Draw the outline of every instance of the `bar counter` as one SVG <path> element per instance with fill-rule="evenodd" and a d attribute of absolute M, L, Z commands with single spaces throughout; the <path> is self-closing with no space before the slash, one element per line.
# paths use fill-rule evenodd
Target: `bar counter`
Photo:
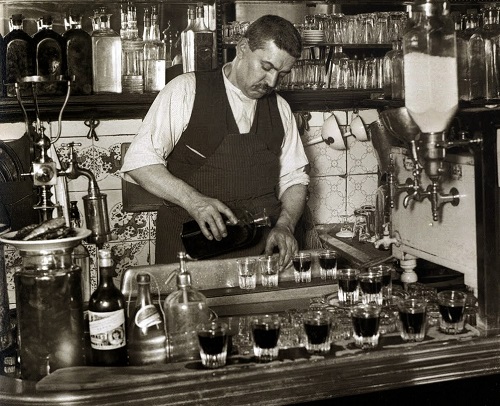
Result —
<path fill-rule="evenodd" d="M 439 335 L 435 326 L 429 330 L 425 340 L 420 343 L 404 343 L 395 331 L 381 336 L 379 348 L 370 351 L 355 349 L 352 339 L 337 340 L 332 345 L 330 354 L 323 356 L 310 356 L 303 347 L 281 349 L 279 359 L 270 363 L 258 364 L 251 355 L 231 355 L 225 367 L 214 370 L 203 369 L 200 360 L 139 367 L 73 367 L 56 370 L 38 382 L 31 382 L 0 376 L 0 405 L 145 405 L 281 405 L 328 401 L 356 395 L 383 393 L 400 389 L 411 391 L 428 384 L 455 382 L 458 387 L 469 378 L 489 379 L 494 381 L 500 395 L 500 332 L 482 331 L 469 325 L 465 333 L 454 336 Z M 312 283 L 298 284 L 293 281 L 293 270 L 287 269 L 281 274 L 279 288 L 270 289 L 259 286 L 253 291 L 244 291 L 238 288 L 234 260 L 208 260 L 188 263 L 194 286 L 206 294 L 209 307 L 222 317 L 308 308 L 311 298 L 335 296 L 336 283 L 315 277 L 314 268 Z M 123 276 L 121 289 L 126 298 L 133 298 L 135 291 L 133 282 L 137 273 L 146 270 L 154 275 L 160 285 L 162 300 L 176 286 L 165 282 L 178 264 L 169 264 L 129 268 Z M 340 267 L 352 264 L 359 265 L 375 258 L 345 246 Z M 383 254 L 375 260 L 384 261 L 390 254 Z M 480 390 L 475 386 L 471 392 Z"/>

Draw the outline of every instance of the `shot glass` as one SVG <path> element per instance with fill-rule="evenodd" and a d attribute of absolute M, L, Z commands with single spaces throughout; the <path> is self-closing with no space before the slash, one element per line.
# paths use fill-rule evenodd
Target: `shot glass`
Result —
<path fill-rule="evenodd" d="M 457 334 L 462 332 L 464 328 L 464 310 L 467 296 L 464 292 L 453 290 L 438 292 L 438 301 L 440 316 L 439 327 L 441 331 L 447 334 Z"/>
<path fill-rule="evenodd" d="M 260 269 L 261 271 L 261 280 L 262 286 L 267 287 L 277 287 L 278 285 L 279 279 L 278 275 L 279 271 L 279 257 L 275 255 L 269 256 L 259 258 Z"/>
<path fill-rule="evenodd" d="M 331 313 L 326 310 L 312 310 L 305 313 L 303 317 L 303 324 L 306 337 L 306 348 L 309 353 L 314 353 L 325 354 L 330 352 L 331 341 L 332 317 Z"/>
<path fill-rule="evenodd" d="M 379 332 L 381 307 L 377 305 L 361 303 L 353 307 L 351 311 L 351 316 L 353 331 L 353 335 L 356 347 L 363 349 L 371 349 L 378 346 L 380 333 Z"/>
<path fill-rule="evenodd" d="M 337 252 L 333 250 L 323 250 L 319 252 L 318 256 L 320 267 L 320 275 L 321 279 L 337 279 Z"/>
<path fill-rule="evenodd" d="M 359 285 L 362 295 L 362 299 L 361 297 L 363 303 L 371 303 L 373 302 L 378 305 L 382 305 L 383 301 L 383 297 L 382 288 L 383 284 L 382 277 L 382 272 L 375 270 L 368 270 L 365 272 L 360 273 L 358 277 L 359 281 Z"/>
<path fill-rule="evenodd" d="M 252 317 L 251 321 L 251 325 L 253 340 L 253 347 L 255 356 L 259 362 L 270 362 L 277 358 L 279 351 L 279 347 L 278 343 L 281 325 L 279 315 L 275 314 L 267 314 L 265 315 L 260 315 Z"/>
<path fill-rule="evenodd" d="M 299 283 L 304 282 L 311 282 L 311 265 L 312 261 L 310 253 L 303 252 L 299 252 L 293 256 L 292 262 L 295 270 L 294 273 L 295 278 L 295 282 Z"/>
<path fill-rule="evenodd" d="M 359 298 L 359 282 L 358 277 L 360 272 L 358 269 L 349 268 L 345 269 L 339 269 L 337 273 L 338 281 L 338 296 L 339 304 L 343 306 L 351 306 L 357 303 Z"/>
<path fill-rule="evenodd" d="M 392 267 L 387 265 L 380 265 L 374 266 L 368 268 L 369 271 L 380 271 L 382 274 L 382 293 L 384 302 L 390 304 L 392 301 Z"/>
<path fill-rule="evenodd" d="M 419 342 L 424 340 L 426 332 L 426 310 L 427 302 L 422 298 L 407 298 L 399 301 L 397 305 L 399 314 L 398 327 L 402 340 L 410 342 Z"/>
<path fill-rule="evenodd" d="M 241 258 L 236 260 L 239 274 L 239 288 L 247 290 L 256 288 L 256 283 L 257 267 L 258 263 L 256 258 Z"/>
<path fill-rule="evenodd" d="M 197 327 L 197 331 L 200 351 L 200 355 L 203 366 L 207 368 L 218 368 L 226 365 L 228 340 L 228 325 L 218 320 L 215 320 L 199 324 Z"/>

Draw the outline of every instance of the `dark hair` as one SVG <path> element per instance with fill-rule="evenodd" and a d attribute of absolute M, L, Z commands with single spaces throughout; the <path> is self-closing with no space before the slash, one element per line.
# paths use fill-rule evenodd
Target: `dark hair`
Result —
<path fill-rule="evenodd" d="M 273 15 L 264 15 L 253 22 L 248 28 L 244 36 L 248 40 L 249 46 L 251 50 L 262 49 L 267 41 L 272 40 L 278 48 L 284 50 L 296 59 L 300 58 L 302 50 L 302 42 L 300 34 L 291 22 L 279 16 Z"/>

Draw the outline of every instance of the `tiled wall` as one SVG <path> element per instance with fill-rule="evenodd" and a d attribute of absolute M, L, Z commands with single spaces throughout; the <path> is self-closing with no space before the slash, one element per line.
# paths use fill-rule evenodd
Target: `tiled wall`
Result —
<path fill-rule="evenodd" d="M 102 121 L 95 130 L 98 140 L 89 138 L 89 128 L 82 122 L 63 122 L 61 138 L 56 142 L 55 147 L 62 163 L 68 160 L 68 147 L 64 145 L 70 142 L 82 144 L 75 147 L 81 167 L 92 170 L 96 177 L 100 190 L 107 195 L 110 225 L 115 238 L 106 245 L 112 249 L 119 275 L 130 265 L 144 265 L 153 263 L 155 254 L 155 213 L 123 213 L 121 197 L 121 180 L 118 174 L 121 162 L 120 148 L 122 143 L 131 141 L 141 122 L 140 120 L 120 120 L 118 121 Z M 353 116 L 352 111 L 337 111 L 332 113 L 312 112 L 309 122 L 310 129 L 302 136 L 311 165 L 311 196 L 309 202 L 315 223 L 320 224 L 339 222 L 342 214 L 352 214 L 354 209 L 363 204 L 372 204 L 377 185 L 377 163 L 371 143 L 367 141 L 363 142 L 350 137 L 348 150 L 338 150 L 322 141 L 321 132 L 324 120 L 334 113 L 344 132 Z M 6 245 L 5 252 L 10 305 L 15 304 L 13 275 L 16 267 L 21 264 L 21 260 L 14 248 Z M 82 177 L 75 180 L 68 180 L 69 199 L 78 201 L 79 210 L 83 213 L 83 204 L 82 197 L 87 194 L 88 182 L 86 178 Z M 24 124 L 0 124 L 0 138 L 5 140 L 18 138 L 24 134 Z M 97 282 L 96 257 L 96 246 L 88 246 L 91 258 L 91 290 L 95 288 Z M 376 111 L 361 111 L 360 115 L 365 118 L 365 125 L 376 119 Z M 57 123 L 46 123 L 46 134 L 57 134 Z"/>

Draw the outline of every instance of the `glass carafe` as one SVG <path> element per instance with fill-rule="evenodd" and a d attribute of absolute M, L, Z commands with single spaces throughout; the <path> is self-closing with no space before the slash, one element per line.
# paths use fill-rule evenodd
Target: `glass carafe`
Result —
<path fill-rule="evenodd" d="M 403 36 L 405 102 L 406 108 L 413 119 L 423 133 L 439 133 L 444 131 L 448 126 L 458 107 L 457 59 L 456 54 L 456 38 L 454 22 L 449 15 L 448 5 L 445 1 L 417 0 L 412 7 L 417 10 L 418 19 Z"/>
<path fill-rule="evenodd" d="M 256 240 L 258 227 L 269 226 L 270 222 L 265 209 L 260 213 L 252 214 L 244 210 L 233 210 L 239 221 L 236 225 L 226 221 L 227 236 L 218 241 L 214 239 L 208 240 L 203 234 L 197 222 L 193 220 L 184 223 L 181 236 L 185 249 L 191 259 L 202 259 L 220 255 L 241 248 L 249 246 Z"/>

